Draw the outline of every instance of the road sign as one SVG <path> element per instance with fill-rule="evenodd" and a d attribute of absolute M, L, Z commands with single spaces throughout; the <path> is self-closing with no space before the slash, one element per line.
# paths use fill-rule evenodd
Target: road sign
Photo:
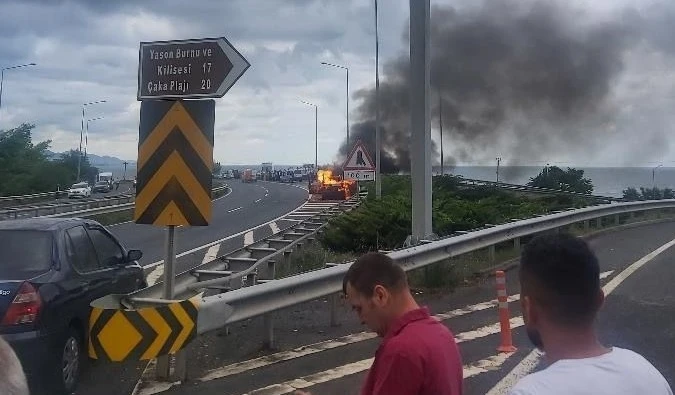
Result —
<path fill-rule="evenodd" d="M 169 41 L 140 42 L 137 100 L 168 98 L 180 99 L 193 98 L 213 98 L 222 97 L 246 71 L 250 65 L 244 57 L 231 45 L 226 38 L 211 38 Z"/>
<path fill-rule="evenodd" d="M 361 141 L 357 141 L 349 155 L 343 166 L 343 170 L 355 170 L 360 171 L 365 170 L 374 171 L 375 167 L 374 162 L 370 156 L 365 146 Z"/>
<path fill-rule="evenodd" d="M 98 307 L 92 307 L 89 324 L 89 343 L 88 350 L 90 358 L 116 362 L 128 360 L 147 360 L 178 351 L 186 346 L 196 335 L 198 311 L 197 299 L 191 299 L 157 307 L 142 308 L 137 310 L 128 310 L 106 309 Z"/>
<path fill-rule="evenodd" d="M 137 184 L 135 206 L 135 222 L 141 224 L 206 226 L 211 218 L 211 201 L 215 107 L 215 100 L 180 101 L 150 100 L 141 103 Z"/>
<path fill-rule="evenodd" d="M 375 181 L 375 170 L 344 170 L 344 179 L 351 179 L 359 181 Z"/>

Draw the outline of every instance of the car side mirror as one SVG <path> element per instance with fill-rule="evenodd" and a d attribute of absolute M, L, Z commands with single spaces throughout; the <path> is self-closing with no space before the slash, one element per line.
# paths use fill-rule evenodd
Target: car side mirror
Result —
<path fill-rule="evenodd" d="M 143 254 L 141 250 L 137 250 L 133 249 L 127 252 L 127 262 L 131 262 L 139 260 L 142 258 Z"/>

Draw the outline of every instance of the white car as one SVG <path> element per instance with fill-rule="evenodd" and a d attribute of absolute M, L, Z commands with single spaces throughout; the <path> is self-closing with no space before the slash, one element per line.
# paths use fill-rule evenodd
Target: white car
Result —
<path fill-rule="evenodd" d="M 79 197 L 83 198 L 90 197 L 92 193 L 91 187 L 85 182 L 80 182 L 82 183 L 77 183 L 72 186 L 68 191 L 68 198 L 72 198 Z"/>

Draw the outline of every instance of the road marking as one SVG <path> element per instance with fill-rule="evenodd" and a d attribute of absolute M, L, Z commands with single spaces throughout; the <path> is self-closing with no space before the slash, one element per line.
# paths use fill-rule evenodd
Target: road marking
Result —
<path fill-rule="evenodd" d="M 230 213 L 243 209 L 243 207 L 237 207 L 239 208 L 232 209 L 226 212 L 229 213 Z"/>
<path fill-rule="evenodd" d="M 269 225 L 273 234 L 280 232 L 280 229 L 276 222 L 273 222 L 269 224 Z"/>
<path fill-rule="evenodd" d="M 244 246 L 246 246 L 250 245 L 254 243 L 254 236 L 253 231 L 250 231 L 246 233 L 244 237 Z"/>
<path fill-rule="evenodd" d="M 251 391 L 243 395 L 282 395 L 287 394 L 299 389 L 305 389 L 323 383 L 366 371 L 372 366 L 374 358 L 367 359 L 344 365 L 331 369 L 284 382 L 279 384 L 275 384 L 262 388 Z M 487 358 L 468 365 L 463 366 L 463 375 L 464 379 L 498 369 L 513 353 L 504 353 Z"/>
<path fill-rule="evenodd" d="M 148 286 L 153 286 L 159 279 L 163 274 L 164 270 L 164 265 L 157 265 L 146 277 L 146 282 Z"/>
<path fill-rule="evenodd" d="M 228 196 L 232 193 L 232 190 L 229 186 L 228 188 L 227 187 L 228 191 L 228 192 L 224 195 L 220 197 L 213 200 L 213 202 L 217 201 L 224 198 Z"/>
<path fill-rule="evenodd" d="M 212 261 L 217 258 L 218 253 L 221 246 L 221 244 L 217 244 L 210 247 L 204 257 L 202 261 L 202 264 Z"/>
<path fill-rule="evenodd" d="M 255 200 L 255 203 L 257 203 L 261 201 L 263 199 L 259 199 Z"/>
<path fill-rule="evenodd" d="M 528 374 L 538 365 L 542 354 L 536 349 L 534 349 L 485 395 L 502 395 L 507 393 L 520 379 Z M 675 238 L 640 259 L 629 266 L 607 283 L 603 288 L 603 290 L 606 296 L 610 294 L 624 281 L 633 273 L 665 251 L 675 245 Z"/>

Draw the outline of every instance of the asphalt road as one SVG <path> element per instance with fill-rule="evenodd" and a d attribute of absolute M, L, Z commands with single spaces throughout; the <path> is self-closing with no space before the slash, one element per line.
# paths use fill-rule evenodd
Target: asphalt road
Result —
<path fill-rule="evenodd" d="M 213 202 L 213 219 L 208 227 L 178 227 L 176 237 L 177 267 L 178 271 L 187 270 L 202 262 L 207 255 L 220 255 L 244 246 L 244 238 L 249 231 L 255 241 L 274 232 L 273 227 L 283 228 L 291 225 L 290 221 L 276 220 L 306 202 L 308 195 L 307 191 L 294 185 L 260 182 L 247 184 L 234 180 L 229 183 L 232 192 Z M 131 393 L 147 364 L 142 362 L 110 364 L 93 361 L 82 375 L 76 394 L 118 395 Z M 130 248 L 138 248 L 145 252 L 141 262 L 147 269 L 149 282 L 161 281 L 162 258 L 164 253 L 166 231 L 162 228 L 145 225 L 138 225 L 130 222 L 108 227 Z"/>
<path fill-rule="evenodd" d="M 328 300 L 319 300 L 275 313 L 275 333 L 278 351 L 264 351 L 260 348 L 263 332 L 262 319 L 254 319 L 231 326 L 229 335 L 223 331 L 200 337 L 189 347 L 189 382 L 176 386 L 159 385 L 151 380 L 142 382 L 136 395 L 155 393 L 167 394 L 250 394 L 267 395 L 292 393 L 293 388 L 305 387 L 317 395 L 357 393 L 379 341 L 365 331 L 344 303 L 339 306 L 340 326 L 330 328 Z M 670 248 L 627 278 L 609 295 L 599 320 L 600 337 L 605 344 L 630 348 L 644 355 L 660 369 L 671 384 L 675 386 L 675 358 L 671 345 L 675 343 L 675 305 L 671 285 L 675 279 L 675 248 Z M 499 344 L 498 316 L 492 301 L 496 295 L 493 281 L 489 280 L 477 286 L 461 288 L 449 295 L 416 295 L 435 314 L 444 313 L 443 321 L 453 332 L 459 341 L 465 368 L 465 394 L 484 394 L 509 379 L 512 369 L 520 371 L 521 362 L 533 349 L 523 331 L 518 301 L 510 304 L 514 339 L 518 352 L 498 355 L 496 348 Z M 675 238 L 675 222 L 666 222 L 602 234 L 589 239 L 601 262 L 602 283 L 607 284 L 631 264 Z M 511 295 L 520 292 L 514 272 L 507 273 L 507 288 Z M 509 386 L 503 385 L 493 394 L 503 394 Z"/>

